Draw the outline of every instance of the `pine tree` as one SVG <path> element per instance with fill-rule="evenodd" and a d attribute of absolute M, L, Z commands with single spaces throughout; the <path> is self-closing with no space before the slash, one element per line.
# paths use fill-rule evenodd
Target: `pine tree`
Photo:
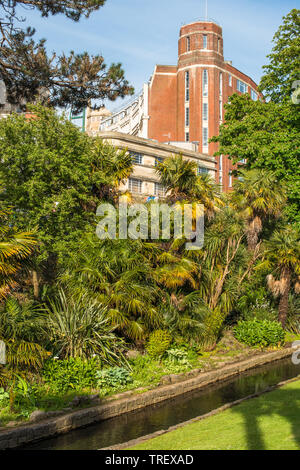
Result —
<path fill-rule="evenodd" d="M 114 100 L 118 97 L 124 97 L 133 93 L 133 89 L 125 78 L 121 64 L 117 63 L 107 67 L 101 55 L 89 56 L 88 53 L 76 54 L 72 51 L 68 56 L 64 54 L 60 55 L 55 54 L 48 56 L 44 40 L 34 40 L 35 30 L 26 24 L 26 20 L 23 16 L 25 10 L 37 10 L 45 17 L 61 14 L 74 21 L 79 21 L 82 16 L 86 17 L 103 6 L 106 0 L 42 0 L 0 0 L 0 76 L 5 85 L 6 91 L 6 99 L 10 104 L 19 106 L 24 109 L 27 103 L 38 101 L 44 104 L 64 107 L 71 104 L 74 112 L 78 112 L 88 105 L 93 100 L 100 100 L 107 99 Z"/>

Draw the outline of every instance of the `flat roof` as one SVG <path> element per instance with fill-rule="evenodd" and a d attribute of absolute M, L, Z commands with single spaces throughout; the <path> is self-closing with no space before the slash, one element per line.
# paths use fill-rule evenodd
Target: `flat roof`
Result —
<path fill-rule="evenodd" d="M 105 139 L 116 139 L 124 141 L 128 143 L 133 143 L 147 146 L 154 149 L 158 149 L 179 154 L 180 153 L 185 156 L 189 156 L 195 158 L 200 158 L 211 163 L 215 163 L 216 161 L 215 157 L 213 156 L 190 150 L 172 145 L 157 142 L 153 140 L 145 138 L 133 136 L 128 134 L 112 131 L 100 131 L 97 133 L 97 137 Z"/>

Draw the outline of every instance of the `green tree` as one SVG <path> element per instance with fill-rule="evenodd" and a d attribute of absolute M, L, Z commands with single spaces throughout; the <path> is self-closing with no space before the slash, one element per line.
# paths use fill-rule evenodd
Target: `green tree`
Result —
<path fill-rule="evenodd" d="M 160 178 L 161 183 L 170 194 L 169 198 L 173 201 L 176 201 L 188 198 L 191 194 L 196 185 L 197 179 L 197 166 L 195 162 L 183 159 L 182 155 L 175 155 L 166 159 L 161 163 L 159 163 L 156 170 Z"/>
<path fill-rule="evenodd" d="M 229 155 L 235 164 L 242 159 L 247 160 L 246 169 L 263 169 L 273 172 L 278 181 L 286 183 L 288 199 L 285 211 L 291 221 L 300 223 L 300 177 L 299 154 L 300 139 L 299 126 L 299 115 L 297 106 L 290 102 L 279 104 L 272 102 L 266 103 L 259 101 L 253 102 L 249 96 L 243 96 L 233 95 L 230 99 L 230 104 L 226 105 L 225 123 L 221 125 L 219 136 L 215 136 L 212 140 L 220 144 L 217 154 Z"/>
<path fill-rule="evenodd" d="M 14 115 L 0 122 L 0 150 L 1 154 L 0 171 L 0 198 L 3 204 L 13 208 L 11 221 L 23 230 L 36 229 L 39 243 L 39 254 L 36 266 L 51 278 L 50 274 L 55 275 L 57 262 L 68 256 L 74 243 L 81 237 L 83 232 L 95 230 L 95 216 L 96 208 L 106 192 L 111 197 L 108 187 L 114 195 L 119 180 L 131 172 L 132 164 L 125 151 L 119 151 L 100 143 L 84 134 L 62 116 L 57 116 L 53 110 L 40 107 L 33 107 L 36 118 L 27 121 L 24 116 Z M 102 156 L 107 164 L 103 167 Z"/>
<path fill-rule="evenodd" d="M 231 207 L 224 207 L 217 212 L 215 216 L 206 227 L 204 245 L 201 250 L 189 252 L 188 256 L 197 267 L 193 276 L 198 295 L 203 304 L 197 308 L 198 315 L 203 318 L 202 342 L 208 347 L 214 347 L 219 336 L 223 325 L 226 318 L 233 309 L 239 296 L 242 291 L 243 283 L 249 273 L 251 255 L 245 246 L 246 230 L 246 216 Z"/>
<path fill-rule="evenodd" d="M 292 93 L 295 88 L 294 82 L 300 79 L 300 9 L 293 9 L 290 13 L 283 18 L 283 24 L 280 26 L 273 39 L 274 46 L 272 52 L 267 56 L 269 60 L 269 64 L 263 67 L 264 73 L 260 83 L 260 90 L 274 102 L 279 103 L 283 101 L 290 101 Z"/>
<path fill-rule="evenodd" d="M 219 187 L 208 174 L 197 175 L 197 165 L 195 162 L 183 159 L 182 155 L 176 155 L 168 158 L 159 164 L 156 171 L 160 178 L 160 183 L 165 187 L 169 194 L 168 198 L 170 202 L 183 201 L 197 202 L 204 205 L 208 218 L 211 218 L 214 214 L 217 207 L 222 204 L 220 197 L 220 189 Z"/>
<path fill-rule="evenodd" d="M 241 178 L 234 183 L 234 191 L 231 200 L 237 209 L 244 210 L 247 216 L 248 227 L 247 228 L 247 240 L 249 249 L 254 251 L 258 244 L 260 235 L 263 229 L 264 222 L 269 218 L 279 218 L 282 214 L 284 206 L 286 202 L 285 189 L 273 173 L 263 170 L 254 169 L 252 170 L 240 170 L 239 173 Z"/>
<path fill-rule="evenodd" d="M 46 104 L 64 107 L 71 104 L 74 111 L 78 111 L 89 105 L 93 99 L 102 100 L 106 98 L 113 100 L 133 93 L 133 89 L 125 79 L 121 64 L 112 64 L 108 69 L 101 55 L 90 56 L 85 52 L 81 54 L 76 54 L 72 51 L 69 56 L 53 54 L 48 56 L 44 39 L 36 42 L 33 37 L 36 31 L 30 27 L 22 29 L 24 21 L 24 9 L 39 11 L 43 17 L 61 14 L 74 21 L 79 21 L 82 16 L 86 16 L 102 7 L 107 0 L 0 0 L 0 32 L 2 37 L 0 44 L 0 75 L 5 85 L 8 102 L 25 108 L 28 102 L 34 102 L 38 100 Z"/>
<path fill-rule="evenodd" d="M 272 269 L 273 273 L 268 276 L 268 285 L 270 289 L 275 296 L 280 298 L 279 305 L 279 320 L 284 328 L 287 320 L 289 305 L 289 295 L 293 286 L 294 285 L 299 294 L 300 259 L 300 237 L 299 230 L 289 226 L 281 230 L 276 231 L 268 242 L 266 242 L 266 262 L 264 263 L 267 267 Z M 278 280 L 274 279 L 279 276 Z"/>

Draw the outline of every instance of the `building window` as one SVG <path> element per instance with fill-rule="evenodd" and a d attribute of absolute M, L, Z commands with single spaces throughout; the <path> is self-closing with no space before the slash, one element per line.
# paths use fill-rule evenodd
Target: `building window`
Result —
<path fill-rule="evenodd" d="M 223 119 L 223 104 L 221 99 L 219 102 L 219 113 L 220 121 L 224 120 Z"/>
<path fill-rule="evenodd" d="M 163 162 L 163 158 L 161 157 L 155 157 L 155 167 L 159 165 L 159 164 Z"/>
<path fill-rule="evenodd" d="M 232 75 L 229 75 L 229 86 L 232 87 Z"/>
<path fill-rule="evenodd" d="M 221 97 L 223 93 L 223 76 L 222 72 L 220 72 L 219 79 L 219 93 Z"/>
<path fill-rule="evenodd" d="M 189 91 L 190 79 L 190 75 L 188 70 L 185 75 L 185 81 L 186 93 L 186 97 L 185 98 L 187 103 L 189 101 L 190 97 Z"/>
<path fill-rule="evenodd" d="M 129 191 L 136 193 L 142 193 L 142 181 L 137 179 L 131 178 L 129 180 Z"/>
<path fill-rule="evenodd" d="M 155 183 L 155 196 L 164 197 L 166 195 L 166 191 L 162 184 L 158 183 Z"/>
<path fill-rule="evenodd" d="M 242 93 L 247 93 L 247 85 L 243 82 L 239 80 L 237 80 L 237 90 L 241 92 Z"/>
<path fill-rule="evenodd" d="M 203 121 L 207 121 L 208 119 L 208 103 L 203 103 Z"/>
<path fill-rule="evenodd" d="M 135 164 L 139 164 L 142 165 L 143 163 L 143 156 L 139 153 L 131 153 L 132 162 Z"/>
<path fill-rule="evenodd" d="M 203 146 L 206 147 L 208 146 L 208 129 L 207 127 L 203 127 Z"/>
<path fill-rule="evenodd" d="M 203 96 L 208 96 L 208 71 L 209 70 L 205 69 L 203 71 Z"/>
<path fill-rule="evenodd" d="M 189 127 L 190 117 L 189 111 L 189 107 L 186 107 L 185 122 L 185 126 L 188 127 Z"/>
<path fill-rule="evenodd" d="M 203 49 L 207 49 L 208 42 L 207 39 L 207 35 L 203 35 Z"/>
<path fill-rule="evenodd" d="M 185 141 L 187 142 L 191 141 L 190 140 L 189 132 L 186 132 L 185 135 Z"/>
<path fill-rule="evenodd" d="M 219 162 L 219 183 L 222 184 L 223 182 L 223 155 L 220 155 Z"/>
<path fill-rule="evenodd" d="M 209 169 L 205 167 L 198 166 L 198 175 L 205 174 L 209 174 Z"/>
<path fill-rule="evenodd" d="M 229 186 L 231 189 L 232 185 L 232 171 L 230 171 L 229 174 Z"/>
<path fill-rule="evenodd" d="M 190 37 L 187 37 L 186 40 L 186 49 L 188 53 L 191 49 L 191 42 Z"/>
<path fill-rule="evenodd" d="M 257 101 L 258 99 L 258 95 L 255 91 L 251 89 L 251 96 L 252 100 Z"/>

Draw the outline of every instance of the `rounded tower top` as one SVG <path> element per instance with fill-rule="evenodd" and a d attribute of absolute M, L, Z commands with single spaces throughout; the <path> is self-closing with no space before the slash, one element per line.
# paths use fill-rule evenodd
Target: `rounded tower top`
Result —
<path fill-rule="evenodd" d="M 216 54 L 219 58 L 223 58 L 223 44 L 222 27 L 213 21 L 207 20 L 199 20 L 181 27 L 179 41 L 179 60 L 182 56 L 191 55 L 196 52 L 205 54 L 210 53 Z"/>
<path fill-rule="evenodd" d="M 219 35 L 222 36 L 222 28 L 218 23 L 213 20 L 197 20 L 199 21 L 192 22 L 182 26 L 180 30 L 180 37 L 186 35 L 184 34 L 199 32 L 203 31 L 214 32 Z"/>

